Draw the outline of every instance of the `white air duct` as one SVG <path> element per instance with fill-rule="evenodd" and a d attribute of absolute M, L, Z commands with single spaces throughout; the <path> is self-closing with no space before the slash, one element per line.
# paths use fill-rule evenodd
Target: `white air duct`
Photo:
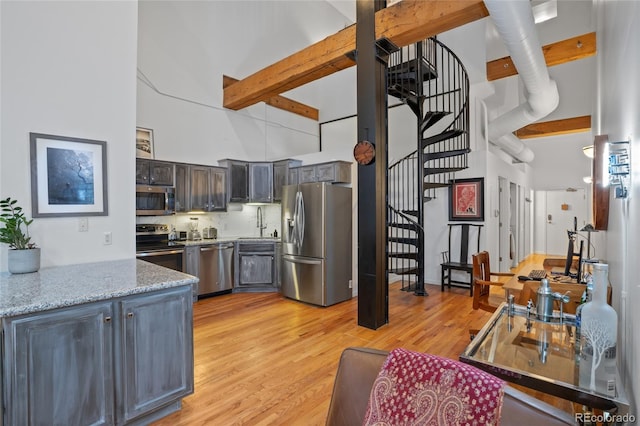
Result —
<path fill-rule="evenodd" d="M 557 87 L 554 81 L 550 79 L 541 46 L 537 36 L 530 0 L 484 0 L 485 4 L 524 84 L 528 97 L 526 101 L 512 110 L 490 121 L 488 125 L 489 135 L 489 140 L 519 161 L 528 162 L 533 160 L 534 154 L 520 139 L 513 135 L 513 132 L 546 116 L 558 107 L 559 99 Z"/>

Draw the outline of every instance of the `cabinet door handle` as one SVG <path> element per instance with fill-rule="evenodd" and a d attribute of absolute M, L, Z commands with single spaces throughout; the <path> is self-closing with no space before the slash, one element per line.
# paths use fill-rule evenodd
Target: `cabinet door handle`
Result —
<path fill-rule="evenodd" d="M 107 316 L 104 318 L 104 322 L 107 323 L 111 322 L 112 318 L 111 316 Z"/>
<path fill-rule="evenodd" d="M 127 314 L 127 318 L 133 318 L 134 314 L 132 312 L 128 312 Z"/>

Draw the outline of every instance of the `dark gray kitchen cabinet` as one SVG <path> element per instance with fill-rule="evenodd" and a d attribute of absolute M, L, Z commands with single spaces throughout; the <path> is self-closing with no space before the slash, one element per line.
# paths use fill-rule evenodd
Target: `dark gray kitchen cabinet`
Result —
<path fill-rule="evenodd" d="M 277 291 L 276 258 L 276 245 L 275 241 L 240 241 L 236 243 L 235 258 L 236 284 L 234 287 L 234 292 L 259 291 Z"/>
<path fill-rule="evenodd" d="M 351 163 L 346 161 L 331 161 L 333 162 L 322 163 L 303 166 L 297 168 L 299 183 L 320 182 L 345 183 L 351 183 Z"/>
<path fill-rule="evenodd" d="M 273 164 L 269 162 L 270 163 L 249 163 L 249 202 L 260 202 L 269 203 L 273 202 Z"/>
<path fill-rule="evenodd" d="M 114 335 L 113 306 L 109 301 L 3 320 L 4 342 L 3 366 L 5 409 L 5 425 L 44 425 L 49 424 L 72 425 L 111 425 L 115 423 L 114 406 L 114 384 L 113 380 L 114 362 L 112 352 Z"/>
<path fill-rule="evenodd" d="M 174 186 L 174 164 L 169 162 L 164 162 L 145 159 L 136 159 L 136 184 L 147 185 Z"/>
<path fill-rule="evenodd" d="M 286 185 L 294 183 L 297 184 L 297 176 L 295 180 L 290 180 L 290 172 L 291 168 L 299 166 L 302 161 L 289 159 L 276 162 L 273 163 L 273 201 L 282 201 L 282 187 Z"/>
<path fill-rule="evenodd" d="M 226 211 L 227 207 L 227 172 L 226 168 L 203 166 L 190 165 L 190 211 L 204 211 L 208 212 L 215 211 Z"/>
<path fill-rule="evenodd" d="M 271 203 L 273 200 L 273 164 L 270 162 L 249 162 L 225 159 L 219 161 L 220 164 L 227 167 L 229 180 L 227 185 L 228 189 L 228 201 L 241 203 L 250 202 L 256 202 Z"/>
<path fill-rule="evenodd" d="M 228 160 L 229 181 L 228 184 L 228 198 L 229 202 L 245 202 L 249 201 L 249 163 L 232 160 Z"/>
<path fill-rule="evenodd" d="M 175 212 L 186 212 L 190 211 L 190 169 L 188 164 L 175 164 Z"/>
<path fill-rule="evenodd" d="M 0 424 L 13 425 L 107 425 L 146 424 L 179 408 L 181 398 L 193 392 L 192 285 L 188 285 L 132 296 L 2 319 L 1 349 L 2 363 L 2 389 L 4 412 Z"/>
<path fill-rule="evenodd" d="M 121 375 L 123 416 L 122 420 L 126 423 L 175 401 L 193 392 L 193 355 L 192 292 L 190 287 L 183 287 L 150 295 L 132 296 L 124 299 L 120 302 L 122 319 L 121 359 L 122 365 Z"/>

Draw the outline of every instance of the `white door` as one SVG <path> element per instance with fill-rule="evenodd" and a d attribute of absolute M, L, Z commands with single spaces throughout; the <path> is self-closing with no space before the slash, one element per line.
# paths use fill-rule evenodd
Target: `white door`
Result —
<path fill-rule="evenodd" d="M 510 251 L 509 222 L 510 224 L 510 196 L 509 185 L 507 179 L 503 177 L 498 177 L 499 197 L 498 201 L 499 205 L 499 271 L 509 271 L 511 266 Z"/>
<path fill-rule="evenodd" d="M 588 216 L 588 205 L 584 188 L 573 191 L 560 190 L 556 191 L 546 191 L 546 198 L 547 213 L 546 222 L 546 253 L 550 255 L 566 256 L 569 241 L 567 231 L 574 231 L 574 217 L 577 230 L 579 230 L 586 225 Z M 576 251 L 578 247 L 579 241 L 577 240 Z"/>

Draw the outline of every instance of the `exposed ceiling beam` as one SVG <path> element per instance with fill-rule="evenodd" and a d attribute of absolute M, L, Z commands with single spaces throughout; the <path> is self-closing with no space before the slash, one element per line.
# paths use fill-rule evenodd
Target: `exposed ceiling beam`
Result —
<path fill-rule="evenodd" d="M 277 95 L 265 100 L 265 103 L 271 106 L 317 121 L 319 120 L 319 110 L 310 106 L 282 96 Z M 223 88 L 226 88 L 233 84 L 237 83 L 240 80 L 224 75 L 223 76 Z"/>
<path fill-rule="evenodd" d="M 583 132 L 591 130 L 591 115 L 542 122 L 537 122 L 519 129 L 514 134 L 521 139 L 526 139 L 553 136 Z"/>
<path fill-rule="evenodd" d="M 347 56 L 356 49 L 355 35 L 356 25 L 354 24 L 243 79 L 225 88 L 223 106 L 234 110 L 238 110 L 268 99 L 292 89 L 355 65 L 354 61 Z M 488 12 L 482 0 L 405 0 L 376 12 L 376 39 L 386 38 L 399 47 L 405 46 L 487 16 Z"/>
<path fill-rule="evenodd" d="M 596 55 L 596 33 L 592 32 L 568 39 L 543 46 L 543 52 L 547 66 L 552 66 Z M 519 74 L 510 57 L 505 57 L 487 62 L 486 66 L 487 80 L 491 81 Z"/>

